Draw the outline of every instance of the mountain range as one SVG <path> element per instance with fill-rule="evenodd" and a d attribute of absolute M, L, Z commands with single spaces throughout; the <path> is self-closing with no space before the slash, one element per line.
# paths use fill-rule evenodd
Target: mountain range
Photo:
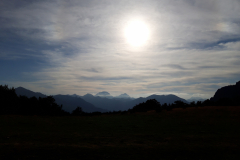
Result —
<path fill-rule="evenodd" d="M 127 110 L 132 108 L 136 105 L 140 103 L 146 102 L 146 101 L 151 99 L 155 99 L 161 104 L 168 103 L 166 104 L 171 104 L 177 101 L 181 101 L 187 103 L 194 101 L 203 101 L 204 99 L 197 97 L 193 97 L 187 100 L 181 98 L 175 95 L 152 95 L 144 98 L 142 97 L 134 99 L 125 93 L 115 97 L 110 95 L 110 93 L 104 91 L 96 94 L 95 96 L 91 94 L 87 94 L 83 96 L 80 96 L 76 94 L 72 95 L 54 95 L 53 97 L 58 105 L 63 105 L 63 110 L 68 112 L 72 112 L 77 106 L 81 107 L 84 112 L 98 112 L 117 111 L 121 110 L 122 111 Z M 214 96 L 209 100 L 213 101 L 217 101 L 222 98 L 235 98 L 235 99 L 240 97 L 240 81 L 235 84 L 236 85 L 231 85 L 223 87 L 217 90 Z M 18 96 L 22 95 L 23 96 L 27 96 L 28 98 L 33 97 L 39 98 L 40 97 L 48 97 L 41 93 L 31 91 L 22 87 L 19 87 L 14 90 Z"/>
<path fill-rule="evenodd" d="M 111 94 L 105 91 L 103 91 L 98 93 L 94 96 L 104 97 L 109 98 L 113 98 L 113 96 L 109 95 Z"/>
<path fill-rule="evenodd" d="M 166 103 L 169 104 L 173 103 L 178 100 L 182 101 L 185 103 L 189 103 L 184 99 L 180 98 L 174 95 L 152 95 L 145 98 L 139 97 L 141 98 L 133 99 L 126 99 L 120 98 L 110 99 L 101 97 L 97 97 L 90 94 L 87 94 L 81 97 L 88 102 L 99 108 L 105 109 L 110 111 L 127 110 L 131 108 L 140 103 L 145 102 L 150 99 L 155 99 L 162 104 Z"/>
<path fill-rule="evenodd" d="M 108 92 L 104 91 L 99 93 L 94 96 L 91 94 L 87 94 L 83 96 L 75 95 L 77 94 L 71 95 L 54 95 L 53 97 L 58 105 L 63 105 L 63 110 L 70 112 L 72 112 L 77 106 L 81 107 L 84 112 L 98 112 L 117 111 L 122 110 L 122 111 L 130 109 L 136 105 L 140 103 L 144 102 L 150 99 L 155 99 L 162 104 L 166 103 L 169 104 L 173 103 L 178 100 L 188 103 L 186 100 L 181 98 L 174 95 L 152 95 L 145 98 L 141 97 L 136 99 L 132 98 L 128 95 L 126 93 L 122 94 L 119 96 L 115 97 L 111 96 Z M 15 91 L 18 96 L 23 95 L 21 96 L 34 97 L 45 97 L 47 96 L 43 94 L 38 92 L 34 92 L 29 90 L 22 87 L 19 87 L 15 89 Z"/>
<path fill-rule="evenodd" d="M 58 105 L 62 105 L 63 107 L 62 109 L 66 111 L 71 113 L 77 106 L 81 107 L 84 112 L 104 112 L 108 111 L 100 108 L 95 107 L 92 103 L 86 102 L 86 101 L 79 97 L 73 97 L 69 95 L 55 95 L 53 97 Z M 38 97 L 44 98 L 42 97 L 47 97 L 47 96 L 43 94 L 38 92 L 34 92 L 29 90 L 22 87 L 19 87 L 15 89 L 16 94 L 19 96 L 25 96 L 29 98 L 32 97 L 40 98 Z"/>

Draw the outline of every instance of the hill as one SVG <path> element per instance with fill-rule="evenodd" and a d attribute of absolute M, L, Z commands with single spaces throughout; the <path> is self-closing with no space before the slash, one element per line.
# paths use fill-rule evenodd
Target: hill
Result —
<path fill-rule="evenodd" d="M 215 101 L 217 101 L 221 99 L 222 98 L 232 98 L 230 99 L 240 97 L 240 81 L 238 82 L 234 85 L 231 85 L 223 87 L 217 90 L 215 94 L 210 100 Z"/>
<path fill-rule="evenodd" d="M 34 92 L 30 90 L 26 89 L 22 87 L 17 87 L 19 88 L 15 88 L 15 91 L 18 96 L 20 95 L 25 96 L 29 98 L 34 97 L 38 98 L 40 97 L 43 98 L 48 96 L 46 95 L 45 95 L 39 92 Z"/>

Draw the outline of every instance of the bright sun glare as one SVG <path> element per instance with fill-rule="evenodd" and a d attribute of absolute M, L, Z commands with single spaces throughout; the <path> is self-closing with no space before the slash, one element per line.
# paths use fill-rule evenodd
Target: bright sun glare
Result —
<path fill-rule="evenodd" d="M 144 45 L 147 41 L 149 37 L 149 30 L 146 24 L 142 21 L 138 20 L 133 20 L 135 21 L 132 21 L 126 26 L 125 31 L 125 36 L 127 40 L 128 43 L 134 46 L 140 46 Z"/>

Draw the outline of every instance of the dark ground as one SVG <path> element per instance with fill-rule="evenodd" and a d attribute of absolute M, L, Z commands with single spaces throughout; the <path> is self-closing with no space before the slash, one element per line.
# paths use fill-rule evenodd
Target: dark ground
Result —
<path fill-rule="evenodd" d="M 224 159 L 229 160 L 233 159 L 240 160 L 240 107 L 196 107 L 184 109 L 174 109 L 171 111 L 164 111 L 160 113 L 151 112 L 121 115 L 107 115 L 87 117 L 52 117 L 30 116 L 16 116 L 12 115 L 6 116 L 0 116 L 0 159 L 97 159 L 159 159 L 171 159 L 212 160 Z"/>

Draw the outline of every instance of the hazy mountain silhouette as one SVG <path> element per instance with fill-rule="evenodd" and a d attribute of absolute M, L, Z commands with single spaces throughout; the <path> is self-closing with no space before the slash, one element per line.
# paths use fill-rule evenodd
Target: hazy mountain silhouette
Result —
<path fill-rule="evenodd" d="M 179 97 L 175 95 L 171 95 L 172 94 L 168 95 L 152 95 L 145 98 L 143 98 L 141 97 L 136 99 L 129 102 L 128 101 L 125 107 L 128 109 L 131 108 L 136 105 L 140 103 L 146 102 L 146 101 L 151 99 L 155 99 L 161 104 L 165 104 L 163 103 L 170 104 L 171 104 L 175 102 L 176 101 L 181 101 L 185 103 L 189 103 L 186 100 Z"/>
<path fill-rule="evenodd" d="M 195 102 L 199 101 L 203 101 L 207 100 L 200 97 L 192 97 L 186 100 L 189 102 L 191 102 L 195 101 Z"/>
<path fill-rule="evenodd" d="M 151 99 L 156 99 L 159 103 L 163 104 L 165 103 L 170 104 L 175 102 L 176 101 L 182 101 L 185 103 L 189 103 L 184 99 L 180 98 L 174 95 L 152 95 L 148 97 L 144 98 L 141 97 L 136 99 L 126 98 L 109 98 L 109 94 L 111 96 L 108 92 L 104 91 L 97 94 L 95 95 L 103 95 L 101 96 L 94 96 L 91 94 L 87 94 L 83 96 L 79 96 L 75 94 L 73 95 L 57 95 L 53 96 L 53 97 L 58 105 L 63 105 L 63 110 L 70 112 L 71 112 L 79 106 L 80 107 L 81 107 L 84 112 L 93 112 L 97 111 L 101 112 L 110 111 L 116 111 L 123 110 L 121 111 L 127 110 L 132 108 L 136 105 Z M 21 87 L 15 89 L 18 96 L 20 95 L 24 95 L 30 98 L 31 97 L 35 96 L 36 97 L 45 97 L 47 96 L 41 93 L 31 91 Z M 126 94 L 122 94 L 123 97 L 130 97 Z"/>
<path fill-rule="evenodd" d="M 115 98 L 120 98 L 131 99 L 131 98 L 128 94 L 124 93 L 125 94 L 122 94 L 118 96 L 114 97 Z M 134 99 L 133 97 L 132 99 Z"/>
<path fill-rule="evenodd" d="M 72 94 L 74 95 L 70 95 L 68 96 L 77 97 L 82 97 L 76 94 Z"/>
<path fill-rule="evenodd" d="M 87 102 L 81 98 L 79 97 L 74 97 L 67 95 L 56 95 L 54 96 L 53 96 L 56 101 L 56 103 L 60 105 L 61 103 L 63 106 L 63 108 L 62 109 L 67 111 L 71 113 L 74 109 L 75 110 L 78 106 L 81 107 L 84 112 L 104 112 L 108 111 L 100 108 L 95 107 L 92 103 Z"/>
<path fill-rule="evenodd" d="M 174 103 L 174 102 L 179 100 L 184 102 L 187 103 L 189 103 L 184 99 L 180 98 L 174 95 L 152 95 L 148 97 L 144 98 L 138 98 L 133 100 L 131 99 L 118 98 L 110 99 L 103 97 L 96 97 L 90 94 L 85 94 L 87 95 L 82 96 L 83 99 L 97 107 L 100 108 L 112 111 L 127 110 L 132 108 L 136 105 L 140 103 L 144 102 L 151 99 L 155 99 L 162 104 L 166 103 L 169 104 Z"/>
<path fill-rule="evenodd" d="M 53 97 L 58 105 L 63 105 L 63 107 L 62 109 L 66 111 L 71 113 L 71 112 L 79 106 L 80 107 L 81 107 L 84 112 L 106 112 L 106 110 L 99 108 L 97 108 L 92 104 L 86 101 L 79 97 L 75 97 L 68 95 L 55 95 Z M 34 92 L 29 90 L 22 87 L 19 87 L 15 89 L 15 91 L 18 96 L 20 95 L 28 97 L 28 98 L 35 97 L 40 98 L 38 97 L 44 98 L 42 97 L 47 97 L 47 96 L 43 94 L 38 92 Z"/>
<path fill-rule="evenodd" d="M 235 84 L 237 85 L 231 85 L 223 87 L 217 90 L 215 94 L 210 100 L 215 101 L 217 101 L 222 98 L 233 98 L 240 97 L 240 81 Z"/>
<path fill-rule="evenodd" d="M 99 108 L 105 109 L 108 110 L 112 111 L 116 110 L 114 111 L 122 110 L 124 105 L 127 100 L 125 99 L 111 98 L 96 96 L 91 95 L 93 94 L 87 94 L 81 97 L 83 98 L 83 99 L 88 102 Z"/>
<path fill-rule="evenodd" d="M 105 91 L 103 91 L 98 93 L 94 96 L 97 96 L 109 98 L 113 98 L 113 96 L 109 95 L 111 94 Z"/>
<path fill-rule="evenodd" d="M 115 96 L 115 97 L 110 94 L 109 92 L 103 91 L 104 92 L 100 92 L 96 94 L 95 97 L 109 98 L 112 99 L 120 99 L 118 98 L 123 99 L 136 99 L 129 96 L 129 95 L 125 93 L 118 96 Z M 81 96 L 75 94 L 70 96 L 78 97 L 76 96 L 80 97 L 84 97 L 82 96 Z M 84 95 L 84 96 L 88 96 L 87 95 L 92 97 L 93 95 L 94 97 L 94 95 L 87 93 L 89 94 Z"/>

